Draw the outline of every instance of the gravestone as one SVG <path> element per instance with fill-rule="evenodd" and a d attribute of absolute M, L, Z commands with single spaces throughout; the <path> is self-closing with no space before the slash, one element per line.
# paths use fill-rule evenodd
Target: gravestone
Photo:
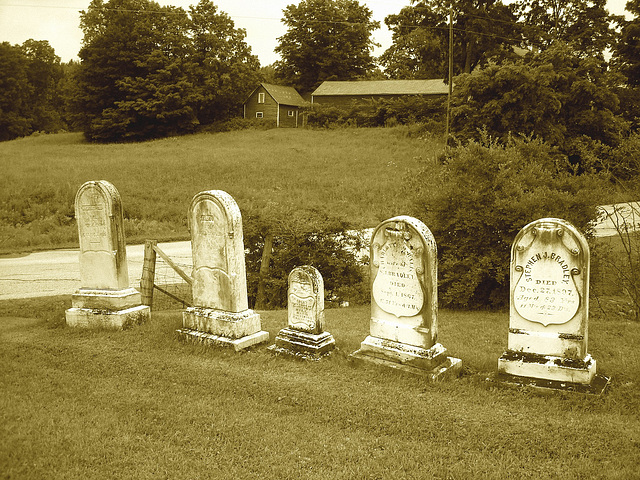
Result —
<path fill-rule="evenodd" d="M 508 336 L 508 350 L 498 359 L 498 371 L 504 381 L 523 379 L 522 383 L 531 383 L 524 379 L 538 379 L 538 386 L 553 387 L 569 384 L 590 385 L 596 376 L 596 362 L 587 351 L 589 300 L 590 251 L 585 238 L 568 221 L 552 218 L 544 218 L 528 224 L 517 235 L 511 249 L 510 280 L 510 316 Z"/>
<path fill-rule="evenodd" d="M 259 314 L 248 308 L 245 262 L 241 213 L 235 201 L 228 193 L 218 190 L 199 192 L 194 197 L 189 208 L 189 226 L 191 233 L 193 260 L 193 307 L 189 307 L 183 314 L 183 328 L 178 331 L 184 338 L 219 345 L 232 347 L 237 351 L 268 340 L 269 333 L 261 330 L 261 320 Z"/>
<path fill-rule="evenodd" d="M 323 279 L 320 273 L 315 267 L 306 265 L 292 269 L 288 279 L 288 326 L 280 331 L 275 338 L 275 345 L 268 347 L 276 353 L 283 353 L 305 358 L 318 359 L 330 353 L 335 347 L 335 340 L 329 332 L 323 331 L 324 319 L 324 286 Z"/>
<path fill-rule="evenodd" d="M 437 245 L 429 229 L 417 219 L 407 216 L 397 216 L 381 223 L 373 232 L 370 249 L 371 304 L 370 334 L 361 344 L 361 348 L 352 354 L 353 357 L 423 375 L 433 380 L 460 373 L 462 366 L 461 360 L 447 356 L 447 351 L 437 340 Z"/>
<path fill-rule="evenodd" d="M 75 214 L 78 226 L 80 249 L 80 267 L 81 287 L 72 297 L 72 307 L 66 311 L 66 322 L 68 326 L 121 328 L 145 322 L 150 317 L 150 307 L 141 304 L 141 297 L 139 291 L 129 287 L 129 282 L 121 198 L 115 187 L 107 181 L 89 181 L 82 185 L 76 194 L 75 203 Z"/>

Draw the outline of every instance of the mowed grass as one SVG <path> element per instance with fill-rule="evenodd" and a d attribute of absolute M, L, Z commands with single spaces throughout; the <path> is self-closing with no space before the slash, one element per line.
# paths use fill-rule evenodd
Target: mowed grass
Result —
<path fill-rule="evenodd" d="M 124 332 L 91 331 L 61 327 L 68 297 L 41 301 L 30 309 L 10 302 L 0 302 L 0 316 L 27 313 L 48 319 L 0 318 L 0 477 L 9 478 L 326 479 L 533 478 L 640 478 L 640 361 L 636 353 L 640 337 L 640 323 L 592 318 L 590 351 L 597 360 L 599 372 L 613 376 L 613 383 L 607 394 L 596 398 L 563 393 L 541 396 L 526 390 L 500 388 L 486 381 L 506 345 L 507 319 L 506 313 L 441 311 L 439 340 L 466 365 L 462 378 L 432 385 L 417 377 L 348 359 L 368 333 L 369 307 L 326 310 L 326 330 L 335 335 L 337 348 L 332 356 L 315 363 L 273 356 L 263 346 L 241 353 L 181 343 L 174 332 L 180 325 L 180 312 L 154 313 L 150 323 Z M 286 311 L 261 312 L 263 326 L 273 338 L 286 324 Z"/>
<path fill-rule="evenodd" d="M 263 225 L 294 220 L 301 222 L 327 218 L 345 223 L 355 228 L 372 227 L 385 218 L 406 212 L 405 206 L 409 199 L 401 187 L 403 178 L 425 162 L 433 161 L 443 147 L 438 141 L 409 138 L 402 128 L 327 130 L 285 129 L 262 131 L 244 131 L 176 137 L 136 144 L 115 144 L 101 145 L 85 143 L 81 134 L 74 133 L 38 136 L 0 143 L 0 250 L 5 253 L 40 248 L 65 247 L 78 245 L 73 203 L 78 188 L 88 180 L 109 180 L 121 193 L 125 214 L 125 228 L 129 243 L 140 242 L 147 238 L 162 240 L 187 239 L 187 211 L 192 197 L 201 190 L 224 189 L 236 199 L 247 222 L 252 220 Z"/>

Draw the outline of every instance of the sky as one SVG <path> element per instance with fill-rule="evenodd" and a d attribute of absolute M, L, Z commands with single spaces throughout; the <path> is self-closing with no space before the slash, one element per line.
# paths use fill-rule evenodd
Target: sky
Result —
<path fill-rule="evenodd" d="M 20 44 L 29 39 L 48 41 L 62 61 L 77 60 L 77 54 L 80 49 L 83 35 L 79 27 L 79 12 L 87 8 L 91 0 L 0 0 L 0 42 L 7 41 L 12 44 Z M 281 22 L 282 11 L 287 5 L 298 4 L 300 0 L 213 0 L 220 10 L 227 13 L 235 23 L 236 27 L 245 29 L 247 33 L 246 41 L 263 66 L 269 65 L 280 58 L 273 50 L 278 44 L 277 38 L 285 33 L 286 29 Z M 410 0 L 360 0 L 360 4 L 366 5 L 372 12 L 373 19 L 380 22 L 381 28 L 372 33 L 374 41 L 381 45 L 373 51 L 373 56 L 380 56 L 392 43 L 391 34 L 384 24 L 384 17 L 397 13 L 404 7 L 410 4 Z M 155 0 L 162 5 L 180 6 L 186 9 L 193 4 L 197 4 L 199 0 Z M 608 0 L 607 5 L 611 13 L 624 14 L 624 7 L 627 0 Z"/>

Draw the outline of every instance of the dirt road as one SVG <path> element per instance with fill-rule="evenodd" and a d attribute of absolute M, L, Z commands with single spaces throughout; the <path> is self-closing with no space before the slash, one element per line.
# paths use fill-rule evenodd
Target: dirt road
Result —
<path fill-rule="evenodd" d="M 80 287 L 79 256 L 79 250 L 57 250 L 38 252 L 14 258 L 0 258 L 0 300 L 9 299 L 72 294 Z M 139 288 L 144 252 L 144 245 L 132 245 L 127 247 L 128 272 L 131 286 Z M 173 259 L 191 259 L 191 245 L 189 241 L 158 244 L 160 248 Z"/>

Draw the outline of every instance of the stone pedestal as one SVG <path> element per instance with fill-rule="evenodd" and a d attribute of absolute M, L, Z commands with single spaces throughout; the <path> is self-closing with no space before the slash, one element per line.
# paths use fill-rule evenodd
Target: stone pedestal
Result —
<path fill-rule="evenodd" d="M 458 376 L 462 368 L 462 360 L 447 356 L 447 351 L 439 342 L 427 349 L 389 340 L 368 336 L 361 344 L 360 349 L 352 354 L 352 358 L 370 361 L 382 365 L 425 377 L 433 381 Z"/>
<path fill-rule="evenodd" d="M 371 243 L 371 276 L 372 288 L 370 334 L 361 344 L 360 349 L 353 353 L 351 357 L 417 374 L 435 380 L 458 375 L 462 367 L 462 360 L 447 356 L 447 351 L 437 340 L 437 245 L 429 229 L 417 219 L 406 216 L 398 216 L 381 223 L 373 232 Z"/>
<path fill-rule="evenodd" d="M 323 332 L 319 334 L 315 334 L 284 327 L 277 335 L 275 339 L 275 344 L 269 347 L 274 353 L 296 356 L 301 358 L 318 359 L 330 353 L 335 347 L 335 338 L 328 332 Z"/>
<path fill-rule="evenodd" d="M 261 320 L 259 314 L 249 309 L 236 313 L 201 307 L 189 307 L 183 314 L 183 328 L 178 330 L 179 335 L 186 340 L 202 342 L 214 345 L 231 347 L 238 351 L 251 346 L 268 341 L 269 333 L 261 330 Z"/>
<path fill-rule="evenodd" d="M 75 200 L 75 213 L 78 225 L 80 249 L 80 270 L 82 286 L 72 297 L 72 307 L 66 311 L 66 324 L 71 327 L 97 327 L 121 329 L 146 322 L 150 317 L 150 307 L 141 304 L 141 294 L 136 290 L 129 287 L 128 271 L 123 222 L 123 211 L 120 195 L 113 185 L 105 181 L 90 181 L 82 185 L 78 191 Z"/>

